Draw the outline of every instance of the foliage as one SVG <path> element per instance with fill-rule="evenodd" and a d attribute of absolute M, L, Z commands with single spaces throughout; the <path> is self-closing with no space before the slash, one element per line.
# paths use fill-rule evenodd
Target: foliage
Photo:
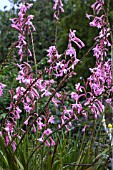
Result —
<path fill-rule="evenodd" d="M 89 124 L 89 127 L 86 132 L 81 134 L 81 125 L 74 127 L 76 128 L 67 133 L 66 134 L 64 130 L 61 130 L 60 134 L 56 134 L 54 135 L 55 141 L 57 141 L 55 146 L 50 148 L 49 149 L 46 145 L 38 149 L 30 161 L 28 170 L 29 169 L 38 170 L 36 169 L 43 170 L 45 169 L 50 170 L 55 170 L 59 169 L 60 170 L 64 169 L 69 170 L 82 170 L 90 168 L 91 170 L 96 169 L 104 170 L 102 169 L 106 167 L 108 167 L 109 157 L 109 144 L 105 144 L 106 138 L 106 134 L 104 133 L 99 119 L 97 123 L 96 121 L 92 120 L 93 125 Z M 33 134 L 33 136 L 26 135 L 25 139 L 23 141 L 19 147 L 16 153 L 14 153 L 10 147 L 8 149 L 4 144 L 1 137 L 0 146 L 1 153 L 0 156 L 0 166 L 1 166 L 3 170 L 6 169 L 27 170 L 27 162 L 31 153 L 35 146 L 36 138 L 35 139 Z M 29 141 L 30 142 L 30 146 L 28 146 Z M 89 138 L 86 137 L 90 134 Z"/>

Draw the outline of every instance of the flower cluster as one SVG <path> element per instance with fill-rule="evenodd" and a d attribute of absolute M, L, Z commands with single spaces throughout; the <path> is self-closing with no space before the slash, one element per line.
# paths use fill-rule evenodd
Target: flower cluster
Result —
<path fill-rule="evenodd" d="M 90 26 L 94 26 L 98 28 L 99 30 L 99 35 L 95 38 L 96 44 L 96 45 L 93 49 L 94 55 L 96 58 L 96 65 L 94 68 L 90 68 L 91 74 L 92 75 L 88 78 L 86 83 L 87 85 L 86 87 L 80 85 L 80 83 L 76 84 L 75 87 L 75 92 L 71 92 L 71 97 L 75 103 L 73 103 L 70 110 L 69 110 L 65 107 L 65 117 L 64 115 L 65 118 L 67 113 L 69 117 L 74 114 L 75 119 L 78 120 L 78 115 L 82 114 L 85 118 L 87 118 L 88 110 L 93 114 L 95 118 L 99 117 L 102 112 L 104 111 L 104 107 L 103 102 L 104 95 L 105 93 L 105 97 L 107 93 L 107 98 L 106 102 L 111 103 L 110 92 L 112 91 L 111 82 L 112 77 L 111 74 L 111 62 L 110 60 L 106 61 L 105 58 L 107 55 L 108 50 L 111 45 L 109 41 L 110 31 L 109 33 L 109 28 L 106 27 L 107 23 L 105 15 L 106 14 L 102 14 L 102 15 L 98 17 L 98 13 L 99 15 L 101 10 L 104 13 L 103 7 L 104 1 L 99 0 L 95 0 L 97 1 L 92 5 L 92 9 L 94 10 L 97 15 L 97 16 L 90 15 L 86 14 L 89 19 L 92 17 L 94 18 L 92 22 L 90 22 Z M 75 56 L 76 58 L 76 51 L 72 46 L 71 42 L 73 42 L 80 48 L 84 47 L 84 43 L 79 39 L 75 36 L 75 31 L 70 30 L 68 50 L 65 52 L 71 56 Z M 88 93 L 87 89 L 87 86 L 91 87 L 89 92 Z"/>
<path fill-rule="evenodd" d="M 14 95 L 14 92 L 10 92 L 12 97 L 12 102 L 10 103 L 10 107 L 6 108 L 9 110 L 9 114 L 8 114 L 10 121 L 7 121 L 6 119 L 5 125 L 6 125 L 4 129 L 7 134 L 6 138 L 7 142 L 6 143 L 8 144 L 10 140 L 9 139 L 9 133 L 11 137 L 12 135 L 12 139 L 15 135 L 16 127 L 17 123 L 15 122 L 20 119 L 22 115 L 21 115 L 23 110 L 27 112 L 26 113 L 27 116 L 24 121 L 23 124 L 27 126 L 35 119 L 35 120 L 31 127 L 32 127 L 34 132 L 36 132 L 37 127 L 39 129 L 37 130 L 42 130 L 42 128 L 46 126 L 44 122 L 42 124 L 42 119 L 45 119 L 45 122 L 48 122 L 48 125 L 54 122 L 54 118 L 48 112 L 48 118 L 45 116 L 36 112 L 37 102 L 39 100 L 42 98 L 51 96 L 52 93 L 50 91 L 51 87 L 54 82 L 54 80 L 44 80 L 43 77 L 33 78 L 33 72 L 31 67 L 28 63 L 24 62 L 23 64 L 17 64 L 20 70 L 16 79 L 19 81 L 20 87 L 19 85 L 16 89 L 16 93 Z M 21 129 L 22 132 L 25 132 L 25 130 Z M 21 109 L 20 107 L 21 104 Z"/>
<path fill-rule="evenodd" d="M 64 12 L 62 0 L 54 0 L 54 4 L 53 9 L 55 10 L 54 15 L 54 17 L 57 21 L 59 18 L 60 11 L 63 12 Z"/>
<path fill-rule="evenodd" d="M 32 27 L 33 31 L 35 31 L 35 27 L 33 25 L 31 21 L 32 20 L 34 16 L 32 15 L 28 15 L 27 17 L 27 10 L 31 8 L 32 4 L 26 3 L 25 5 L 21 4 L 19 5 L 20 9 L 19 13 L 18 14 L 18 18 L 15 18 L 11 19 L 12 23 L 11 26 L 15 29 L 19 31 L 18 40 L 16 48 L 17 48 L 19 49 L 18 53 L 20 57 L 20 61 L 22 61 L 22 58 L 28 54 L 30 56 L 32 56 L 32 54 L 29 48 L 28 47 L 28 43 L 26 39 L 26 36 L 28 36 L 28 33 L 29 35 Z"/>
<path fill-rule="evenodd" d="M 50 65 L 49 69 L 47 69 L 46 68 L 47 72 L 51 73 L 53 70 L 53 74 L 57 77 L 60 77 L 65 76 L 63 75 L 70 73 L 71 75 L 71 73 L 76 75 L 76 73 L 74 71 L 75 66 L 76 66 L 79 61 L 79 59 L 77 59 L 76 54 L 76 49 L 72 46 L 72 42 L 76 44 L 80 49 L 84 47 L 85 45 L 77 36 L 76 38 L 75 32 L 77 31 L 73 30 L 73 32 L 70 28 L 69 38 L 68 47 L 66 51 L 61 56 L 61 54 L 59 55 L 57 50 L 55 46 L 48 47 L 50 48 L 47 50 L 48 54 L 47 55 L 49 58 L 48 63 L 49 61 Z M 70 57 L 70 59 L 66 59 L 69 57 Z M 65 60 L 64 58 L 65 55 Z"/>
<path fill-rule="evenodd" d="M 94 17 L 94 20 L 91 22 L 90 23 L 91 26 L 94 26 L 101 29 L 99 31 L 99 36 L 96 37 L 95 40 L 97 43 L 95 47 L 93 49 L 94 55 L 96 58 L 96 67 L 90 70 L 92 74 L 88 79 L 90 87 L 95 96 L 99 96 L 103 94 L 104 93 L 108 94 L 108 98 L 109 98 L 110 92 L 112 88 L 111 87 L 112 81 L 111 68 L 111 64 L 110 60 L 106 61 L 105 57 L 107 57 L 108 50 L 111 45 L 109 41 L 110 31 L 110 29 L 106 26 L 109 25 L 106 20 L 106 17 L 104 13 L 103 7 L 104 3 L 104 0 L 96 0 L 96 2 L 92 5 L 92 9 L 94 10 L 97 15 L 100 14 L 100 11 L 103 11 L 103 13 L 100 17 L 96 16 L 91 16 Z M 99 20 L 97 19 L 98 17 L 99 19 Z"/>
<path fill-rule="evenodd" d="M 9 107 L 7 108 L 8 110 L 8 114 L 4 124 L 4 133 L 5 143 L 8 147 L 9 142 L 10 144 L 11 142 L 14 152 L 16 148 L 16 144 L 14 138 L 16 137 L 21 138 L 21 133 L 25 133 L 25 129 L 23 129 L 24 126 L 28 127 L 30 123 L 31 124 L 31 128 L 35 133 L 38 130 L 46 129 L 46 123 L 50 124 L 54 123 L 54 117 L 50 114 L 52 113 L 48 113 L 48 115 L 38 113 L 37 110 L 37 102 L 42 98 L 48 97 L 52 95 L 51 85 L 55 83 L 53 79 L 45 80 L 43 77 L 42 73 L 39 72 L 39 75 L 36 79 L 34 73 L 31 66 L 26 62 L 24 62 L 20 64 L 16 64 L 19 69 L 18 75 L 16 79 L 19 83 L 19 85 L 16 89 L 16 91 L 12 90 L 11 89 L 10 93 L 12 100 Z M 20 5 L 20 10 L 18 14 L 18 18 L 14 18 L 10 20 L 13 22 L 12 27 L 19 31 L 18 41 L 17 44 L 16 48 L 20 48 L 19 49 L 18 53 L 20 57 L 20 61 L 22 62 L 22 59 L 28 52 L 31 57 L 31 52 L 28 47 L 28 45 L 26 39 L 26 35 L 30 34 L 32 28 L 34 32 L 36 30 L 35 29 L 31 21 L 32 18 L 33 20 L 33 15 L 31 15 L 27 16 L 27 10 L 33 5 L 31 4 L 26 3 L 25 5 L 21 4 Z M 23 109 L 26 113 L 26 116 L 23 125 L 19 131 L 17 129 L 17 122 L 21 119 L 23 111 Z M 1 95 L 2 93 L 2 89 L 6 86 L 2 84 L 1 84 Z M 51 137 L 50 139 L 52 142 L 52 146 L 54 142 Z M 44 130 L 45 136 L 46 134 Z"/>
<path fill-rule="evenodd" d="M 102 94 L 107 92 L 107 89 L 108 91 L 111 87 L 111 77 L 112 79 L 111 72 L 111 63 L 112 62 L 108 61 L 102 64 L 102 62 L 97 65 L 98 66 L 92 69 L 90 69 L 90 70 L 92 74 L 88 79 L 90 87 L 91 87 L 92 91 L 96 97 L 97 96 L 102 95 Z"/>

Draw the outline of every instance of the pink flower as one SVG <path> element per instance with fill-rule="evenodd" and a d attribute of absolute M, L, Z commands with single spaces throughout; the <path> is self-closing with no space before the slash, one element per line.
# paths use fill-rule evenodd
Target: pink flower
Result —
<path fill-rule="evenodd" d="M 76 30 L 73 30 L 73 32 L 70 28 L 69 38 L 69 42 L 74 42 L 80 49 L 84 47 L 85 45 L 80 39 L 75 36 L 75 34 Z"/>
<path fill-rule="evenodd" d="M 3 89 L 7 86 L 4 84 L 0 83 L 0 98 L 3 94 Z"/>
<path fill-rule="evenodd" d="M 86 124 L 82 130 L 82 132 L 85 132 L 86 128 Z"/>
<path fill-rule="evenodd" d="M 79 102 L 79 104 L 72 104 L 72 109 L 73 113 L 75 108 L 78 114 L 82 111 L 82 106 Z"/>
<path fill-rule="evenodd" d="M 26 103 L 24 103 L 24 108 L 26 111 L 26 112 L 30 114 L 30 113 L 33 108 L 31 107 Z"/>
<path fill-rule="evenodd" d="M 47 90 L 43 90 L 44 92 L 41 96 L 41 97 L 46 96 L 50 96 L 51 94 L 52 93 Z"/>
<path fill-rule="evenodd" d="M 2 131 L 0 131 L 0 137 L 2 137 Z"/>
<path fill-rule="evenodd" d="M 44 130 L 44 134 L 47 136 L 51 134 L 52 132 L 52 130 L 48 128 L 49 129 Z"/>
<path fill-rule="evenodd" d="M 28 125 L 29 119 L 33 116 L 29 116 L 24 123 L 26 125 Z"/>
<path fill-rule="evenodd" d="M 86 17 L 89 19 L 94 16 L 92 15 L 86 14 Z"/>
<path fill-rule="evenodd" d="M 5 131 L 11 134 L 12 134 L 13 130 L 14 129 L 12 124 L 8 121 L 6 123 L 6 127 L 4 129 Z"/>
<path fill-rule="evenodd" d="M 54 119 L 53 115 L 49 118 L 48 123 L 54 124 L 52 123 L 54 123 Z"/>
<path fill-rule="evenodd" d="M 82 88 L 84 87 L 80 86 L 80 83 L 76 84 L 75 83 L 75 87 L 78 92 L 82 92 Z"/>
<path fill-rule="evenodd" d="M 43 142 L 43 138 L 41 137 L 42 138 L 38 138 L 38 141 Z"/>
<path fill-rule="evenodd" d="M 83 118 L 87 118 L 87 113 L 83 110 L 82 111 L 82 115 L 85 117 Z"/>
<path fill-rule="evenodd" d="M 97 27 L 98 28 L 102 28 L 103 25 L 104 27 L 103 18 L 106 16 L 102 15 L 101 17 L 95 17 L 93 21 L 91 23 L 90 21 L 90 26 Z"/>
<path fill-rule="evenodd" d="M 60 58 L 61 55 L 59 55 L 57 50 L 55 46 L 50 46 L 52 47 L 49 47 L 48 51 L 47 49 L 48 54 L 47 55 L 50 59 L 48 61 L 49 63 L 53 63 L 55 61 Z"/>
<path fill-rule="evenodd" d="M 109 104 L 111 104 L 111 97 L 110 99 L 106 99 L 106 102 Z"/>
<path fill-rule="evenodd" d="M 54 0 L 55 3 L 54 4 L 53 9 L 55 10 L 54 15 L 54 17 L 57 21 L 59 19 L 58 16 L 59 18 L 59 13 L 61 10 L 62 14 L 64 12 L 62 0 Z M 57 12 L 58 9 L 59 12 Z"/>
<path fill-rule="evenodd" d="M 36 128 L 34 124 L 33 125 L 33 132 L 36 133 Z"/>
<path fill-rule="evenodd" d="M 7 147 L 10 141 L 9 136 L 6 136 L 5 139 L 5 143 Z"/>
<path fill-rule="evenodd" d="M 50 137 L 49 138 L 51 142 L 51 146 L 54 146 L 55 144 L 54 140 Z"/>
<path fill-rule="evenodd" d="M 75 102 L 78 102 L 79 96 L 77 93 L 73 92 L 71 94 L 71 98 L 75 100 L 77 101 Z"/>
<path fill-rule="evenodd" d="M 34 98 L 36 97 L 37 101 L 39 98 L 39 94 L 37 90 L 33 87 L 31 87 L 30 94 L 31 97 Z"/>
<path fill-rule="evenodd" d="M 38 129 L 41 130 L 42 130 L 42 128 L 46 125 L 41 122 L 41 118 L 38 118 L 36 122 L 38 126 Z"/>
<path fill-rule="evenodd" d="M 16 150 L 16 142 L 14 141 L 12 141 L 11 145 L 13 149 L 14 153 Z"/>
<path fill-rule="evenodd" d="M 53 9 L 56 10 L 57 9 L 58 1 L 60 0 L 54 0 L 55 4 L 54 3 Z"/>
<path fill-rule="evenodd" d="M 55 99 L 53 96 L 52 101 L 54 104 L 57 109 L 58 107 L 58 103 L 60 103 L 60 101 Z"/>
<path fill-rule="evenodd" d="M 51 146 L 48 140 L 45 141 L 47 142 L 45 142 L 48 147 Z"/>
<path fill-rule="evenodd" d="M 14 118 L 16 119 L 20 119 L 20 113 L 22 112 L 21 108 L 20 110 L 18 106 L 17 106 L 14 111 Z"/>
<path fill-rule="evenodd" d="M 12 97 L 17 100 L 19 98 L 20 98 L 21 95 L 23 95 L 23 93 L 25 90 L 25 88 L 19 86 L 19 87 L 16 88 L 16 94 Z"/>
<path fill-rule="evenodd" d="M 91 6 L 92 8 L 96 13 L 97 14 L 99 14 L 100 11 L 104 9 L 103 8 L 104 0 L 96 0 L 96 2 Z"/>
<path fill-rule="evenodd" d="M 34 5 L 31 3 L 32 4 L 26 3 L 27 7 L 27 9 L 29 9 Z"/>
<path fill-rule="evenodd" d="M 67 51 L 66 49 L 66 55 L 70 55 L 72 57 L 73 55 L 75 59 L 76 57 L 76 51 L 71 45 L 70 49 L 69 47 Z"/>

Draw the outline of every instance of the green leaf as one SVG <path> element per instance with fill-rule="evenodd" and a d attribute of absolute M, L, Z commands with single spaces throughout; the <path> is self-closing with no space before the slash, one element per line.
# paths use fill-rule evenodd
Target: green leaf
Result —
<path fill-rule="evenodd" d="M 58 170 L 58 167 L 60 167 L 60 162 L 61 164 L 60 160 L 56 160 L 53 165 L 53 169 L 51 170 Z"/>
<path fill-rule="evenodd" d="M 0 159 L 0 164 L 4 164 L 7 168 L 8 166 L 8 162 L 6 157 L 2 151 L 0 149 L 0 156 L 1 154 Z"/>

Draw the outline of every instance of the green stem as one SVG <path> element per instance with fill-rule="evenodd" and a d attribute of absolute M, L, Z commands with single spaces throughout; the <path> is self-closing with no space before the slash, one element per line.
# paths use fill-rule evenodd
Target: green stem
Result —
<path fill-rule="evenodd" d="M 32 46 L 33 55 L 35 67 L 36 77 L 37 75 L 37 65 L 35 52 L 34 46 L 34 42 L 32 32 L 30 29 L 31 36 Z"/>

